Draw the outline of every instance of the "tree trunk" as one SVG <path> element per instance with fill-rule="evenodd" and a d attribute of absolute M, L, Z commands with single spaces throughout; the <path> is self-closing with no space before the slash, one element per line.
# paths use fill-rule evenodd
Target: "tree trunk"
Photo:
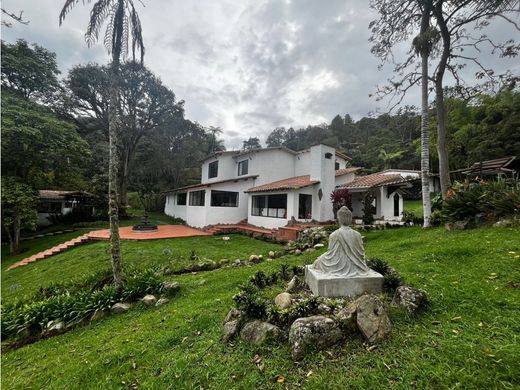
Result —
<path fill-rule="evenodd" d="M 420 50 L 421 62 L 421 103 L 422 107 L 421 118 L 421 175 L 422 191 L 424 228 L 430 227 L 431 209 L 429 182 L 430 173 L 429 166 L 429 129 L 428 84 L 428 61 L 430 49 L 424 39 Z M 420 36 L 424 38 L 429 26 L 430 8 L 426 4 L 422 12 Z"/>
<path fill-rule="evenodd" d="M 450 177 L 448 155 L 446 143 L 446 110 L 443 91 L 443 78 L 451 48 L 451 38 L 442 13 L 442 1 L 435 8 L 435 14 L 440 31 L 443 43 L 443 48 L 436 75 L 435 82 L 437 121 L 438 140 L 437 145 L 439 161 L 439 171 L 442 197 L 444 200 L 451 184 Z"/>
<path fill-rule="evenodd" d="M 120 247 L 119 225 L 118 204 L 118 167 L 119 151 L 118 147 L 120 140 L 119 134 L 120 130 L 118 114 L 118 102 L 119 96 L 117 79 L 119 76 L 119 61 L 113 60 L 111 66 L 110 90 L 109 111 L 109 207 L 110 229 L 110 243 L 111 259 L 115 288 L 120 291 L 123 286 L 122 263 Z"/>
<path fill-rule="evenodd" d="M 128 204 L 128 195 L 127 197 L 128 189 L 128 184 L 129 164 L 130 156 L 128 152 L 125 152 L 123 156 L 123 161 L 121 165 L 122 172 L 120 172 L 120 183 L 119 202 L 120 206 L 125 209 L 119 211 L 121 215 L 126 215 L 126 207 Z"/>

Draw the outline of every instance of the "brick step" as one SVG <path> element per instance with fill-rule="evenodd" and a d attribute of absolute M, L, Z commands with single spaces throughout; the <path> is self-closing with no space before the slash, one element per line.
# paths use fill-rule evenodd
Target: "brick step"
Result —
<path fill-rule="evenodd" d="M 62 252 L 68 249 L 81 244 L 90 240 L 88 234 L 78 237 L 53 247 L 44 251 L 40 252 L 22 260 L 15 263 L 10 266 L 7 270 L 9 270 L 32 263 Z"/>

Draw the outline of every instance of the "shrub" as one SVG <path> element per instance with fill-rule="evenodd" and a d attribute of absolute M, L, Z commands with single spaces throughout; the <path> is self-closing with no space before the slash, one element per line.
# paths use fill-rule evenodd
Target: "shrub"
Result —
<path fill-rule="evenodd" d="M 240 287 L 240 292 L 233 296 L 234 301 L 237 309 L 243 311 L 249 319 L 260 319 L 262 320 L 267 318 L 267 309 L 268 303 L 265 299 L 260 297 L 258 293 L 259 291 L 258 289 L 250 284 L 247 284 Z"/>
<path fill-rule="evenodd" d="M 486 214 L 490 220 L 502 217 L 518 214 L 520 209 L 520 179 L 512 178 L 514 179 L 502 179 L 490 182 L 478 181 L 467 183 L 455 183 L 450 190 L 442 208 L 442 217 L 446 220 L 451 222 L 473 218 L 476 215 L 482 213 Z"/>
<path fill-rule="evenodd" d="M 1 316 L 2 338 L 11 338 L 18 335 L 31 336 L 39 336 L 49 322 L 59 320 L 64 322 L 68 327 L 75 326 L 88 318 L 97 310 L 109 310 L 114 303 L 124 301 L 132 301 L 147 294 L 159 294 L 162 290 L 162 282 L 156 275 L 156 269 L 152 268 L 144 271 L 127 270 L 127 280 L 122 291 L 117 292 L 112 284 L 107 284 L 105 279 L 95 281 L 92 276 L 81 282 L 58 285 L 54 285 L 40 291 L 30 300 L 17 302 L 3 306 Z M 95 275 L 103 277 L 103 272 Z M 102 287 L 96 287 L 101 281 Z"/>
<path fill-rule="evenodd" d="M 384 260 L 377 258 L 373 258 L 371 259 L 367 259 L 366 263 L 370 268 L 376 272 L 380 273 L 381 275 L 385 275 L 389 272 L 390 268 L 387 262 Z"/>
<path fill-rule="evenodd" d="M 397 288 L 403 284 L 403 280 L 399 273 L 395 272 L 389 272 L 384 275 L 383 286 L 384 291 L 393 294 Z"/>
<path fill-rule="evenodd" d="M 289 250 L 293 250 L 297 249 L 304 250 L 310 248 L 319 243 L 326 243 L 328 239 L 328 232 L 322 227 L 314 227 L 312 228 L 308 228 L 299 233 L 298 237 L 295 241 L 290 241 L 287 246 Z"/>
<path fill-rule="evenodd" d="M 362 204 L 363 202 L 363 215 L 362 220 L 365 225 L 369 225 L 373 224 L 374 220 L 374 214 L 376 213 L 376 209 L 373 204 L 373 203 L 376 198 L 375 199 L 375 194 L 371 191 L 367 191 L 365 195 Z"/>
<path fill-rule="evenodd" d="M 271 323 L 283 328 L 288 328 L 297 318 L 306 317 L 317 314 L 319 309 L 320 301 L 318 297 L 313 296 L 298 303 L 284 310 L 282 310 L 275 306 L 270 306 L 268 310 L 268 321 Z"/>

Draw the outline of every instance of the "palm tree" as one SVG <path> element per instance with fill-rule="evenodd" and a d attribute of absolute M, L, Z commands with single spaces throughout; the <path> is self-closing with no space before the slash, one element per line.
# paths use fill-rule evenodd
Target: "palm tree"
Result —
<path fill-rule="evenodd" d="M 433 7 L 432 0 L 417 0 L 421 9 L 421 17 L 420 32 L 413 41 L 413 46 L 416 52 L 421 58 L 421 149 L 421 177 L 423 208 L 424 228 L 430 227 L 431 209 L 429 182 L 430 171 L 429 166 L 429 129 L 428 84 L 428 60 L 433 47 L 438 38 L 438 32 L 430 26 L 430 15 Z"/>
<path fill-rule="evenodd" d="M 123 285 L 122 261 L 120 247 L 118 204 L 118 171 L 120 122 L 118 115 L 119 100 L 118 81 L 120 73 L 120 61 L 128 56 L 130 40 L 131 44 L 131 49 L 134 62 L 136 51 L 140 52 L 140 59 L 142 64 L 144 55 L 144 47 L 140 20 L 136 11 L 132 0 L 99 0 L 94 3 L 90 13 L 90 18 L 85 35 L 86 42 L 89 47 L 98 40 L 99 33 L 103 25 L 107 24 L 104 36 L 104 44 L 112 60 L 111 65 L 109 112 L 109 203 L 111 260 L 115 286 L 119 291 Z M 80 0 L 66 0 L 59 16 L 59 22 L 60 26 L 71 10 L 78 4 Z"/>

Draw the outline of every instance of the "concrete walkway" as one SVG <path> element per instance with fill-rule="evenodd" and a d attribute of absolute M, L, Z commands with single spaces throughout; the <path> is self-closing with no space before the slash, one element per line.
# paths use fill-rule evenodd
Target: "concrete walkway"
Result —
<path fill-rule="evenodd" d="M 185 237 L 200 236 L 209 236 L 214 233 L 199 230 L 181 225 L 158 225 L 158 230 L 153 232 L 134 232 L 131 226 L 119 228 L 121 240 L 142 240 L 161 239 Z M 15 263 L 10 266 L 7 270 L 15 268 L 39 261 L 91 240 L 107 240 L 111 237 L 109 229 L 91 231 L 84 235 L 31 256 Z"/>

